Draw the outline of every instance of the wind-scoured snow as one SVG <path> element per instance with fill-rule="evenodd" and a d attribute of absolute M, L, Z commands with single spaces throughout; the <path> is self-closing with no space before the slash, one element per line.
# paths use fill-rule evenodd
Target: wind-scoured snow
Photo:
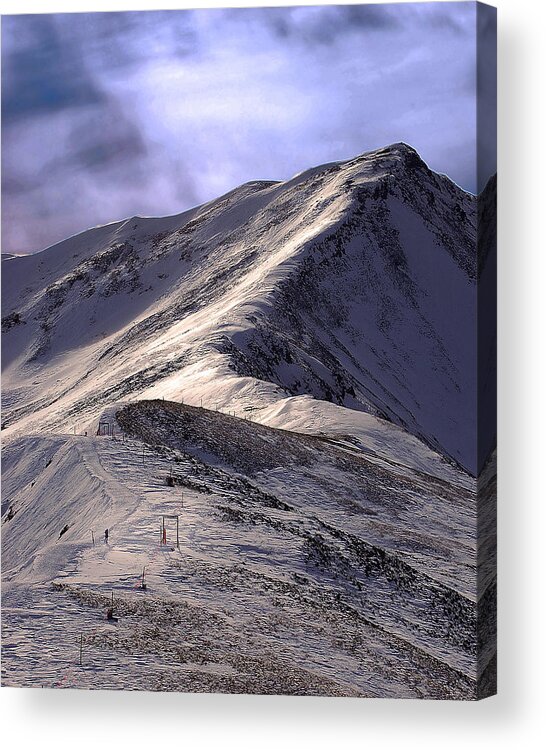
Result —
<path fill-rule="evenodd" d="M 155 219 L 136 217 L 86 231 L 33 256 L 8 257 L 2 264 L 3 597 L 3 679 L 6 684 L 138 689 L 459 698 L 476 697 L 481 676 L 491 670 L 492 650 L 477 664 L 477 611 L 476 478 L 478 469 L 476 381 L 476 199 L 428 168 L 408 145 L 398 144 L 350 160 L 313 168 L 286 182 L 252 182 L 185 214 Z M 179 548 L 172 519 L 167 521 L 168 545 L 160 545 L 162 517 L 179 515 Z M 478 589 L 481 598 L 490 590 L 491 576 Z M 113 600 L 117 622 L 104 619 Z"/>
<path fill-rule="evenodd" d="M 119 398 L 162 397 L 233 410 L 272 404 L 290 395 L 308 395 L 393 421 L 476 475 L 476 247 L 476 200 L 442 176 L 432 173 L 410 147 L 401 144 L 345 162 L 312 169 L 285 183 L 248 183 L 212 203 L 178 216 L 161 219 L 135 218 L 87 231 L 36 255 L 10 259 L 3 273 L 4 425 L 12 434 L 49 429 L 73 429 Z"/>
<path fill-rule="evenodd" d="M 401 475 L 323 438 L 276 430 L 207 410 L 162 401 L 134 403 L 117 411 L 118 437 L 65 436 L 15 439 L 4 451 L 4 483 L 11 502 L 3 527 L 4 679 L 8 684 L 306 693 L 339 695 L 473 697 L 475 688 L 474 494 L 416 471 Z M 180 550 L 176 546 L 175 522 L 167 520 L 168 546 L 159 545 L 162 515 L 180 516 Z M 107 623 L 104 614 L 113 597 L 118 623 Z M 79 667 L 79 640 L 84 637 L 85 663 Z M 109 544 L 104 543 L 103 527 L 109 527 Z M 145 568 L 146 591 L 141 590 L 141 574 Z"/>

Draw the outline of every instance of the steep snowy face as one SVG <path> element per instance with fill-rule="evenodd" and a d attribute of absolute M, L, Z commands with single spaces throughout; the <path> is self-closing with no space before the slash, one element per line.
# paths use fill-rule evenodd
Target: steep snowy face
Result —
<path fill-rule="evenodd" d="M 241 354 L 240 372 L 275 382 L 293 394 L 307 394 L 355 409 L 364 409 L 399 424 L 474 473 L 476 469 L 476 229 L 475 200 L 428 170 L 407 148 L 379 163 L 391 166 L 372 184 L 356 170 L 342 182 L 351 199 L 340 219 L 308 243 L 300 256 L 298 267 L 280 282 L 268 315 L 256 317 L 252 328 L 232 338 Z"/>
<path fill-rule="evenodd" d="M 390 420 L 476 474 L 476 200 L 444 177 L 430 171 L 412 148 L 400 143 L 345 162 L 316 167 L 284 183 L 260 182 L 246 184 L 217 200 L 178 216 L 158 219 L 135 218 L 87 231 L 33 256 L 11 258 L 2 264 L 3 306 L 4 427 L 12 433 L 43 429 L 69 429 L 93 419 L 106 404 L 125 399 L 160 397 L 255 414 L 288 396 L 306 395 Z"/>

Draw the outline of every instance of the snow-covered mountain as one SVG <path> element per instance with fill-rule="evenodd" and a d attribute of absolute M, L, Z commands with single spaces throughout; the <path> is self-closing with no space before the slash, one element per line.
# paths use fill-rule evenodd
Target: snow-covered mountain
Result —
<path fill-rule="evenodd" d="M 3 678 L 4 684 L 172 690 L 450 698 L 473 698 L 493 693 L 495 681 L 495 522 L 494 419 L 489 434 L 482 427 L 494 406 L 492 333 L 495 317 L 477 311 L 478 283 L 493 288 L 494 252 L 477 253 L 478 225 L 485 249 L 494 247 L 495 180 L 478 200 L 428 168 L 411 147 L 398 144 L 343 162 L 316 167 L 285 182 L 253 182 L 177 217 L 130 219 L 86 231 L 32 256 L 2 256 L 2 534 Z M 118 621 L 106 621 L 105 611 L 113 602 Z M 167 518 L 168 544 L 159 543 Z M 477 377 L 478 341 L 481 354 L 481 381 Z"/>
<path fill-rule="evenodd" d="M 397 424 L 476 475 L 476 200 L 445 177 L 431 172 L 411 147 L 397 144 L 344 162 L 313 168 L 284 183 L 248 182 L 219 199 L 177 216 L 156 219 L 134 218 L 89 230 L 35 255 L 11 258 L 2 264 L 3 368 L 4 429 L 11 433 L 56 429 L 80 430 L 107 405 L 118 400 L 161 397 L 253 416 L 256 421 L 283 398 L 307 395 Z"/>

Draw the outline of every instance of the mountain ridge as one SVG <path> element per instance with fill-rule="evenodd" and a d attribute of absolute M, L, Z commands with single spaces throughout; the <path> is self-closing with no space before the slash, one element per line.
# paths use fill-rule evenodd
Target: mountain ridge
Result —
<path fill-rule="evenodd" d="M 12 259 L 4 267 L 3 320 L 7 391 L 6 425 L 66 427 L 67 423 L 92 417 L 118 383 L 134 378 L 120 398 L 164 396 L 175 399 L 191 398 L 190 393 L 212 405 L 212 391 L 226 409 L 268 405 L 283 397 L 310 395 L 393 422 L 475 474 L 471 445 L 475 428 L 472 381 L 459 382 L 474 370 L 471 340 L 463 341 L 454 328 L 468 332 L 475 303 L 476 256 L 475 251 L 476 200 L 445 177 L 432 172 L 409 145 L 397 144 L 341 162 L 311 168 L 285 182 L 255 181 L 241 185 L 220 198 L 175 216 L 154 219 L 132 218 L 86 231 L 35 255 Z M 22 372 L 44 384 L 61 383 L 59 402 L 65 409 L 51 408 L 51 396 L 39 388 L 20 393 Z M 445 431 L 432 418 L 444 398 L 447 407 Z M 433 385 L 434 404 L 427 406 L 422 381 Z M 446 295 L 461 307 L 450 323 Z M 454 421 L 465 431 L 450 439 Z M 442 290 L 433 288 L 436 265 Z M 129 361 L 150 363 L 136 371 Z M 418 369 L 424 359 L 430 367 Z"/>
<path fill-rule="evenodd" d="M 496 663 L 494 634 L 495 580 L 489 557 L 495 545 L 493 459 L 475 480 L 487 434 L 482 416 L 494 401 L 490 378 L 494 370 L 489 321 L 477 308 L 479 283 L 491 290 L 495 248 L 476 245 L 494 241 L 494 179 L 486 195 L 475 198 L 430 170 L 410 147 L 397 145 L 344 162 L 312 168 L 284 183 L 253 182 L 178 216 L 153 219 L 131 218 L 85 232 L 33 256 L 6 259 L 2 264 L 3 448 L 2 458 L 3 678 L 6 683 L 110 688 L 472 699 L 494 692 Z M 86 668 L 76 670 L 68 642 L 83 648 Z M 481 381 L 476 380 L 479 342 Z M 114 607 L 115 623 L 105 616 Z"/>

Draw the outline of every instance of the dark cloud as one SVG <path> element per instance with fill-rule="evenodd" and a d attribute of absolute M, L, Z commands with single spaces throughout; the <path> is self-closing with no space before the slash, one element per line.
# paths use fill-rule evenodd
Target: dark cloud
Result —
<path fill-rule="evenodd" d="M 345 35 L 350 31 L 364 30 L 368 31 L 398 28 L 401 24 L 394 7 L 387 5 L 351 5 L 349 6 L 304 6 L 292 8 L 279 8 L 231 9 L 228 13 L 228 17 L 238 22 L 244 19 L 254 18 L 257 22 L 269 27 L 275 35 L 284 40 L 298 41 L 309 44 L 333 44 L 339 36 Z"/>
<path fill-rule="evenodd" d="M 3 177 L 2 184 L 2 192 L 3 198 L 14 196 L 23 196 L 33 188 L 35 181 L 28 179 L 22 179 L 8 174 Z"/>
<path fill-rule="evenodd" d="M 478 133 L 477 150 L 477 167 L 478 183 L 481 187 L 486 183 L 492 172 L 497 170 L 491 166 L 496 164 L 497 138 L 497 94 L 496 90 L 497 68 L 497 36 L 496 15 L 492 8 L 484 5 L 478 5 L 476 10 L 477 14 L 477 26 L 478 40 L 476 93 L 477 99 L 477 129 Z"/>
<path fill-rule="evenodd" d="M 110 102 L 88 116 L 83 124 L 75 126 L 67 139 L 67 149 L 63 161 L 73 163 L 77 168 L 95 170 L 107 168 L 113 165 L 119 168 L 126 162 L 137 164 L 146 157 L 147 153 L 146 143 L 138 127 L 131 123 L 123 114 L 115 102 Z"/>
<path fill-rule="evenodd" d="M 138 213 L 148 215 L 173 213 L 205 201 L 253 178 L 284 179 L 311 165 L 345 158 L 398 140 L 412 143 L 434 170 L 445 172 L 466 189 L 476 190 L 476 4 L 463 2 L 406 4 L 73 14 L 4 17 L 2 27 L 3 169 L 2 173 L 4 250 L 35 250 L 84 228 Z M 494 149 L 488 148 L 482 172 L 494 166 Z"/>
<path fill-rule="evenodd" d="M 25 17 L 5 17 L 3 24 L 3 42 L 7 36 L 11 37 L 10 49 L 2 61 L 2 108 L 3 122 L 9 124 L 13 120 L 31 115 L 53 112 L 68 108 L 101 104 L 102 96 L 86 70 L 81 57 L 68 39 L 59 35 L 52 20 L 47 16 L 30 16 Z"/>
<path fill-rule="evenodd" d="M 359 27 L 367 30 L 378 29 L 389 29 L 398 28 L 403 25 L 401 20 L 397 13 L 396 7 L 385 5 L 355 5 L 342 8 L 342 17 L 344 17 L 347 24 L 353 27 Z"/>

